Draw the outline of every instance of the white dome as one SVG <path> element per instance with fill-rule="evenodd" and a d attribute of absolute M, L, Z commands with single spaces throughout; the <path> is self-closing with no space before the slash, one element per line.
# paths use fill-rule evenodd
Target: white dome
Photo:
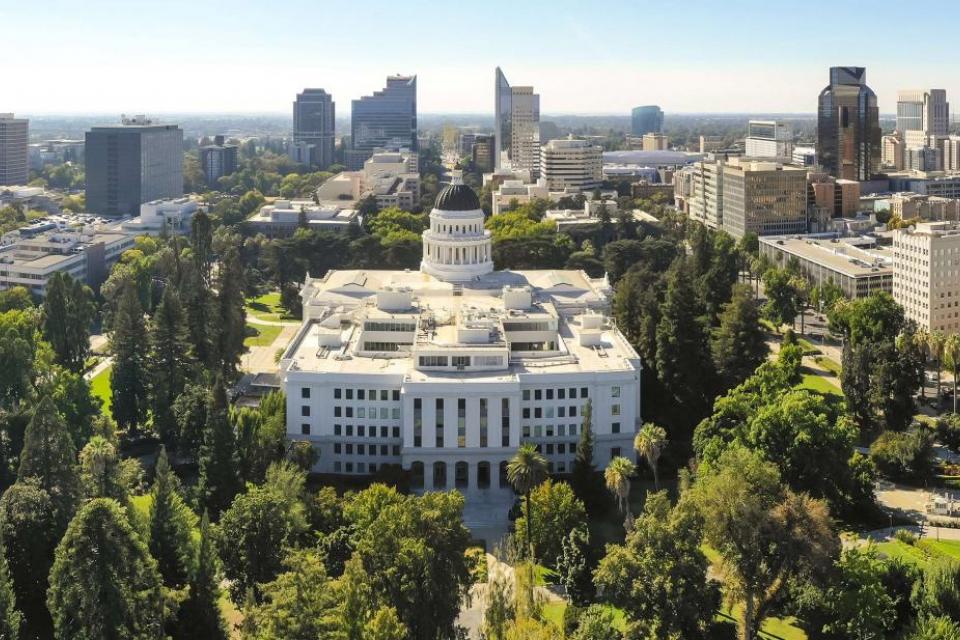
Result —
<path fill-rule="evenodd" d="M 448 210 L 435 207 L 430 214 L 430 229 L 423 233 L 423 258 L 421 264 L 421 271 L 446 282 L 467 282 L 478 278 L 493 271 L 491 233 L 484 228 L 484 214 L 481 208 Z M 439 205 L 446 201 L 466 202 L 471 200 L 463 190 L 468 188 L 455 177 L 446 197 L 438 196 L 437 201 Z M 480 203 L 470 189 L 474 202 Z"/>

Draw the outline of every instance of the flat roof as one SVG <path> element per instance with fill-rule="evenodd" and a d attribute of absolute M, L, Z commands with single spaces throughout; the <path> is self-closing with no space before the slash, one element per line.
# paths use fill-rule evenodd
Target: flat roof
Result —
<path fill-rule="evenodd" d="M 797 257 L 820 265 L 847 276 L 855 278 L 892 274 L 893 252 L 883 247 L 865 249 L 846 242 L 844 238 L 829 238 L 773 236 L 761 236 L 760 242 L 777 248 Z M 881 264 L 875 264 L 879 260 Z"/>

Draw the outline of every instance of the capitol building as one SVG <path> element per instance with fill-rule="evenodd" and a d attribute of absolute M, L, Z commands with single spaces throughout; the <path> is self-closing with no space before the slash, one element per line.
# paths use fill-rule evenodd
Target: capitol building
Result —
<path fill-rule="evenodd" d="M 523 441 L 536 444 L 555 474 L 571 472 L 586 405 L 591 404 L 595 462 L 600 469 L 616 455 L 632 456 L 633 438 L 640 422 L 640 358 L 609 317 L 612 291 L 606 279 L 592 279 L 580 270 L 494 271 L 491 240 L 476 193 L 466 185 L 455 183 L 439 192 L 424 239 L 420 271 L 341 270 L 328 272 L 323 278 L 307 278 L 302 293 L 304 322 L 280 360 L 281 380 L 287 399 L 288 437 L 312 442 L 319 452 L 315 472 L 350 475 L 373 474 L 386 465 L 400 465 L 409 472 L 414 490 L 460 489 L 469 499 L 509 492 L 505 466 Z"/>

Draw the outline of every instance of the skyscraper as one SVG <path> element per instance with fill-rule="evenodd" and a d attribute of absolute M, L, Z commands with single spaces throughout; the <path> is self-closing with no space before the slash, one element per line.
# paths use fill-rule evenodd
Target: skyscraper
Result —
<path fill-rule="evenodd" d="M 664 114 L 660 107 L 655 105 L 648 105 L 636 107 L 632 110 L 631 123 L 631 132 L 633 136 L 642 136 L 648 133 L 662 133 L 663 118 Z"/>
<path fill-rule="evenodd" d="M 862 181 L 870 180 L 879 170 L 881 151 L 881 132 L 876 94 L 865 83 L 865 67 L 830 67 L 830 84 L 820 92 L 818 106 L 817 157 L 821 166 L 834 177 Z"/>
<path fill-rule="evenodd" d="M 512 87 L 498 66 L 495 71 L 495 162 L 498 169 L 505 158 L 514 169 L 528 169 L 535 177 L 539 169 L 540 147 L 540 112 L 539 95 L 535 93 L 532 86 Z"/>
<path fill-rule="evenodd" d="M 176 125 L 154 124 L 143 116 L 124 118 L 121 125 L 94 127 L 86 133 L 86 206 L 90 212 L 105 215 L 138 215 L 141 204 L 159 199 L 179 197 L 183 194 L 183 131 Z"/>
<path fill-rule="evenodd" d="M 929 90 L 907 90 L 898 92 L 897 111 L 897 130 L 903 133 L 907 131 L 922 131 L 927 136 L 946 136 L 949 132 L 949 104 L 946 98 L 946 91 L 942 89 L 931 89 Z"/>
<path fill-rule="evenodd" d="M 230 175 L 238 169 L 238 146 L 234 144 L 227 144 L 223 135 L 216 135 L 213 144 L 201 147 L 199 151 L 200 164 L 207 183 L 212 188 L 218 187 L 219 178 Z"/>
<path fill-rule="evenodd" d="M 375 149 L 397 150 L 404 148 L 414 151 L 418 151 L 417 122 L 417 76 L 388 76 L 385 89 L 352 101 L 351 126 L 351 147 L 346 156 L 348 168 L 357 171 L 363 167 L 363 162 L 370 157 Z"/>
<path fill-rule="evenodd" d="M 28 156 L 28 120 L 14 118 L 14 113 L 0 113 L 0 185 L 26 185 L 29 177 Z"/>
<path fill-rule="evenodd" d="M 334 160 L 335 112 L 335 105 L 330 94 L 324 90 L 308 88 L 299 93 L 293 105 L 293 143 L 305 143 L 310 149 L 308 164 L 319 169 L 326 169 Z"/>

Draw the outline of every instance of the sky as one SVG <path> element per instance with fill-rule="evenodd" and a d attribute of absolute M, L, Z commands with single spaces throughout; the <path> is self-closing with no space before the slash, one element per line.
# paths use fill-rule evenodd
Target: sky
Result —
<path fill-rule="evenodd" d="M 853 0 L 787 2 L 744 0 L 623 1 L 525 0 L 441 1 L 325 0 L 169 0 L 148 3 L 108 0 L 0 0 L 5 50 L 0 71 L 0 110 L 31 114 L 102 113 L 288 113 L 295 94 L 305 87 L 322 87 L 333 94 L 339 116 L 348 116 L 351 100 L 381 88 L 388 73 L 417 74 L 420 113 L 493 113 L 494 68 L 499 65 L 513 85 L 534 85 L 544 114 L 614 114 L 641 104 L 658 104 L 667 112 L 811 113 L 832 65 L 867 66 L 867 82 L 879 96 L 881 113 L 894 113 L 897 89 L 936 87 L 960 97 L 960 77 L 955 40 L 947 34 L 960 17 L 960 2 L 937 0 L 925 4 L 923 20 L 904 15 L 902 2 Z"/>

